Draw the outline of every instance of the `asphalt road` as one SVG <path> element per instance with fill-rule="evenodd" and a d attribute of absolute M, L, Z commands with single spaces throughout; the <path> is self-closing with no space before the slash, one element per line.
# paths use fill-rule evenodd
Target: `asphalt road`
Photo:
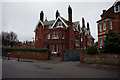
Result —
<path fill-rule="evenodd" d="M 113 70 L 98 68 L 92 68 L 87 65 L 80 64 L 79 62 L 67 62 L 51 63 L 47 63 L 35 61 L 31 60 L 33 61 L 23 61 L 19 62 L 15 60 L 3 60 L 2 65 L 2 77 L 5 78 L 117 78 L 119 77 L 119 73 L 118 70 Z"/>

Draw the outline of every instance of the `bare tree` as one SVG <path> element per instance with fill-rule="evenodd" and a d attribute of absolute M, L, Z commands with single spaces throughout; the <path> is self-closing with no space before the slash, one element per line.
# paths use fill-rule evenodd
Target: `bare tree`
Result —
<path fill-rule="evenodd" d="M 2 32 L 2 46 L 5 47 L 14 47 L 12 46 L 16 43 L 17 39 L 17 35 L 13 32 L 7 33 L 9 32 Z"/>

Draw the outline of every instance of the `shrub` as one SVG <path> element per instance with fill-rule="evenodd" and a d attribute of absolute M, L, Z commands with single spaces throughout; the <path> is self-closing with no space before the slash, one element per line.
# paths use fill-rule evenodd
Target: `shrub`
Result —
<path fill-rule="evenodd" d="M 106 53 L 120 53 L 120 37 L 119 36 L 120 34 L 114 33 L 113 30 L 109 30 L 108 34 L 106 36 L 106 40 L 104 41 L 103 52 Z"/>
<path fill-rule="evenodd" d="M 94 46 L 92 46 L 88 48 L 87 53 L 88 54 L 92 55 L 93 54 L 97 54 L 98 52 L 97 48 Z"/>

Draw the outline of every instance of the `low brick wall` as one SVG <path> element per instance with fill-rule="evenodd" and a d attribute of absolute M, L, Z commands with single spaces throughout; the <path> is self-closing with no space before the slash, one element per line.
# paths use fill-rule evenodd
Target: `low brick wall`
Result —
<path fill-rule="evenodd" d="M 85 52 L 83 51 L 85 50 L 77 50 L 65 49 L 67 50 L 63 50 L 61 57 L 61 60 L 64 61 L 80 61 L 82 64 L 83 60 L 83 56 Z"/>
<path fill-rule="evenodd" d="M 92 55 L 84 54 L 84 63 L 88 63 L 99 64 L 114 65 L 120 65 L 120 55 L 116 54 L 100 54 Z"/>
<path fill-rule="evenodd" d="M 25 58 L 36 59 L 45 60 L 50 59 L 49 56 L 50 58 L 49 54 L 47 54 L 43 52 L 44 53 L 40 52 L 34 52 L 24 51 L 26 52 L 23 51 L 21 52 L 6 52 L 5 51 L 4 56 L 8 57 L 8 53 L 10 53 L 10 57 L 18 57 L 18 53 L 20 57 L 21 58 Z"/>

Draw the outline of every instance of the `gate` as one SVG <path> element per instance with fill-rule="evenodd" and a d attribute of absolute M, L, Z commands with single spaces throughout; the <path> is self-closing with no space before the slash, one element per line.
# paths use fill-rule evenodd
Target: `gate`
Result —
<path fill-rule="evenodd" d="M 64 54 L 64 61 L 80 61 L 80 51 L 78 50 L 65 50 L 63 54 Z"/>

